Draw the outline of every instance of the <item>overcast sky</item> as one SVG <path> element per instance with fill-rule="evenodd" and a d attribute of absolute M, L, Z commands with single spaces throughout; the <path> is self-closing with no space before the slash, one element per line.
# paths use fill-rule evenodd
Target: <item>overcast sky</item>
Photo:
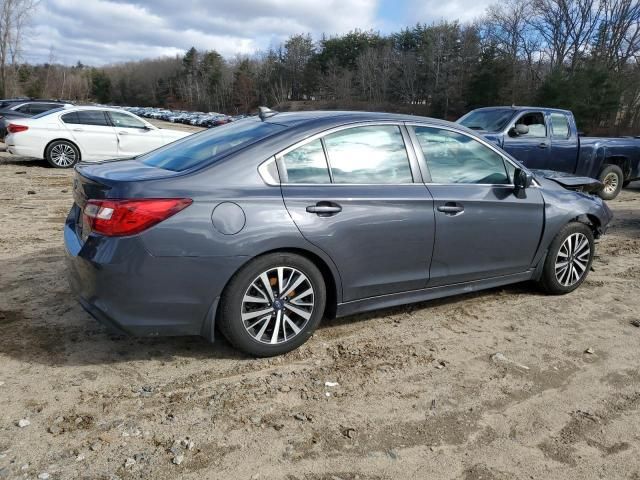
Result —
<path fill-rule="evenodd" d="M 356 28 L 365 30 L 372 29 L 386 33 L 417 22 L 428 23 L 443 19 L 469 21 L 481 15 L 492 0 L 141 0 L 137 1 L 115 0 L 41 0 L 32 22 L 24 47 L 23 58 L 27 61 L 37 63 L 47 62 L 52 52 L 56 63 L 74 64 L 78 61 L 88 65 L 104 65 L 128 60 L 180 54 L 192 46 L 201 49 L 214 49 L 228 57 L 238 54 L 249 54 L 278 44 L 292 34 L 309 32 L 317 39 L 323 32 L 329 35 L 347 32 Z"/>

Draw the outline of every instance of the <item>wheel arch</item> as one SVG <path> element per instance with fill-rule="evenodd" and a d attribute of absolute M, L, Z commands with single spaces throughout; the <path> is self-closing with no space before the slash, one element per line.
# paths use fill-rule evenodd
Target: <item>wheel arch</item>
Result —
<path fill-rule="evenodd" d="M 623 179 L 629 177 L 631 170 L 631 164 L 630 160 L 627 156 L 621 155 L 613 155 L 605 157 L 600 173 L 605 168 L 610 165 L 614 165 L 619 166 L 623 173 Z"/>
<path fill-rule="evenodd" d="M 78 150 L 79 156 L 78 162 L 80 162 L 82 159 L 83 154 L 81 149 L 79 145 L 74 141 L 67 138 L 55 138 L 47 143 L 45 146 L 43 153 L 43 159 L 46 159 L 46 153 L 52 143 L 59 141 L 63 141 L 67 142 L 71 144 Z"/>
<path fill-rule="evenodd" d="M 601 234 L 601 223 L 597 216 L 592 214 L 583 214 L 576 217 L 570 220 L 567 224 L 574 222 L 582 223 L 588 226 L 592 231 L 595 238 L 599 238 Z"/>
<path fill-rule="evenodd" d="M 275 253 L 290 253 L 300 255 L 313 263 L 320 271 L 325 282 L 327 298 L 325 307 L 324 318 L 334 318 L 336 314 L 337 305 L 341 298 L 341 280 L 337 271 L 331 268 L 327 260 L 316 253 L 304 248 L 296 247 L 283 247 L 264 251 L 252 257 L 248 257 L 244 263 L 237 268 L 236 272 L 243 268 L 250 262 L 256 259 Z M 225 284 L 221 292 L 224 292 L 228 287 L 234 276 L 233 274 Z M 216 310 L 215 319 L 219 313 L 219 305 L 214 306 Z"/>

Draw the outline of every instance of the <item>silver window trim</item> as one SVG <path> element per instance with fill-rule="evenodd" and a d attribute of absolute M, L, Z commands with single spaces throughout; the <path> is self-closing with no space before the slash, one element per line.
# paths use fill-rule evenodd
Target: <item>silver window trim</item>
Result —
<path fill-rule="evenodd" d="M 507 162 L 515 168 L 531 172 L 522 166 L 516 164 L 492 143 L 483 138 L 477 137 L 462 130 L 439 124 L 414 122 L 407 122 L 404 124 L 408 127 L 423 127 L 440 129 L 449 131 L 463 135 L 477 141 L 499 155 L 503 160 Z M 429 181 L 423 182 L 428 185 L 441 186 L 479 186 L 506 187 L 515 188 L 514 183 L 504 184 L 490 184 L 468 183 L 437 183 Z M 428 170 L 428 164 L 423 152 L 419 145 L 417 145 L 419 152 Z M 534 181 L 531 186 L 540 186 Z"/>

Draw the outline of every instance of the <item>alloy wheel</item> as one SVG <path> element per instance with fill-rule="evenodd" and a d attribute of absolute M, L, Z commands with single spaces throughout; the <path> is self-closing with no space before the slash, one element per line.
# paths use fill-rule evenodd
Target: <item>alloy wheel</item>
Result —
<path fill-rule="evenodd" d="M 304 328 L 311 317 L 314 309 L 315 298 L 313 286 L 306 275 L 293 267 L 279 266 L 267 270 L 254 279 L 244 294 L 241 307 L 241 318 L 246 331 L 256 340 L 262 343 L 273 344 L 279 344 L 290 340 L 299 334 Z"/>
<path fill-rule="evenodd" d="M 68 167 L 73 165 L 76 161 L 76 153 L 74 149 L 69 145 L 65 143 L 60 143 L 53 146 L 50 153 L 51 157 L 51 161 L 56 165 L 60 167 Z"/>
<path fill-rule="evenodd" d="M 619 180 L 618 176 L 615 172 L 611 172 L 606 175 L 603 180 L 604 187 L 603 188 L 604 192 L 608 195 L 614 194 L 618 188 Z"/>
<path fill-rule="evenodd" d="M 572 286 L 580 280 L 586 273 L 590 258 L 591 252 L 591 247 L 588 238 L 582 233 L 573 233 L 567 237 L 561 246 L 556 257 L 555 268 L 555 272 L 556 278 L 560 284 L 566 287 Z"/>

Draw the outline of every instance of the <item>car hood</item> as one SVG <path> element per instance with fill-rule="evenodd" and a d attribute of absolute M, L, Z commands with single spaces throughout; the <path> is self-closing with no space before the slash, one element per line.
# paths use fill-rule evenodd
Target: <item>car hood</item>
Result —
<path fill-rule="evenodd" d="M 602 189 L 603 185 L 599 180 L 593 178 L 582 176 L 577 176 L 567 173 L 548 170 L 531 170 L 534 175 L 538 178 L 542 178 L 553 181 L 565 188 L 570 190 L 581 191 L 587 193 L 597 193 Z"/>

